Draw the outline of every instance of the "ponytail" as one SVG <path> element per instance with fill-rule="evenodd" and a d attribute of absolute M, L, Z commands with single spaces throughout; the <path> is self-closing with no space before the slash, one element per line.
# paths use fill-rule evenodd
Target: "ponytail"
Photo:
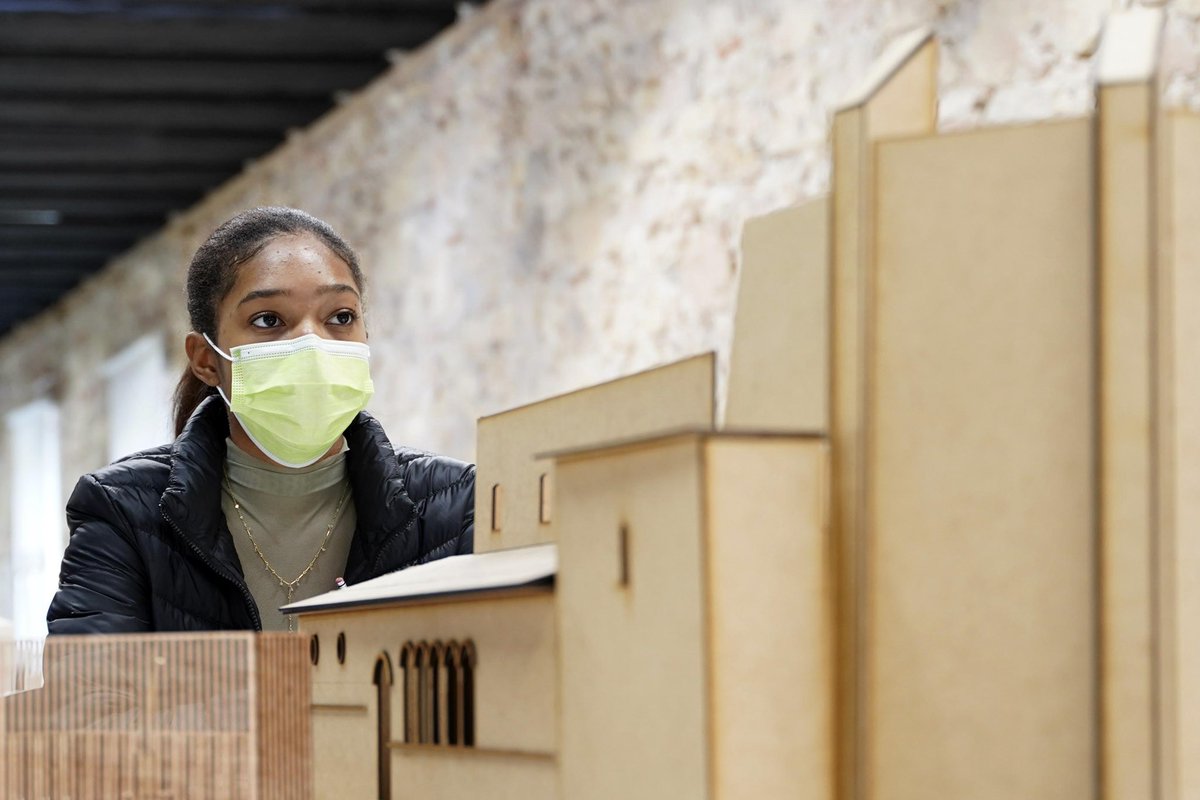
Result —
<path fill-rule="evenodd" d="M 204 399 L 215 393 L 215 389 L 201 381 L 188 366 L 180 378 L 173 395 L 174 407 L 174 431 L 176 438 L 182 432 L 183 428 L 194 411 Z"/>

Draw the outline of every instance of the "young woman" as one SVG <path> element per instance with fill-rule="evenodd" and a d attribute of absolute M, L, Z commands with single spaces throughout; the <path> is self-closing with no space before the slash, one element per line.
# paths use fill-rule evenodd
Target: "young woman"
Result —
<path fill-rule="evenodd" d="M 362 410 L 373 392 L 363 316 L 363 278 L 354 252 L 327 224 L 294 208 L 260 208 L 240 213 L 216 229 L 194 256 L 187 275 L 187 305 L 193 330 L 185 339 L 188 366 L 176 390 L 175 443 L 127 457 L 80 479 L 66 506 L 71 536 L 62 564 L 59 590 L 47 614 L 50 634 L 241 629 L 284 630 L 295 625 L 278 607 L 334 588 L 338 578 L 350 584 L 430 560 L 472 551 L 474 467 L 455 460 L 391 444 L 378 422 Z"/>

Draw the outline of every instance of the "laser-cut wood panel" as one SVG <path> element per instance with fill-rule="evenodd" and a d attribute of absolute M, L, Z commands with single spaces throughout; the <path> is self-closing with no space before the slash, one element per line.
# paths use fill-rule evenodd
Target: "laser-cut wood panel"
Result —
<path fill-rule="evenodd" d="M 869 406 L 867 541 L 868 783 L 879 797 L 1063 798 L 1091 796 L 1095 789 L 1094 488 L 1093 256 L 1091 126 L 1085 119 L 1050 124 L 881 143 L 878 147 L 878 225 L 873 328 L 866 355 L 872 389 Z"/>
<path fill-rule="evenodd" d="M 562 455 L 557 467 L 561 521 L 560 625 L 562 632 L 562 781 L 564 796 L 574 798 L 705 798 L 782 797 L 829 800 L 833 797 L 831 612 L 827 576 L 827 450 L 825 440 L 791 436 L 681 434 Z"/>
<path fill-rule="evenodd" d="M 547 452 L 681 428 L 712 427 L 714 422 L 714 357 L 709 353 L 479 419 L 477 432 L 476 525 L 475 547 L 476 553 L 555 540 L 553 515 L 547 523 L 539 491 L 544 473 L 553 484 L 552 460 L 535 456 Z M 499 485 L 502 516 L 498 528 L 492 523 L 493 487 Z"/>
<path fill-rule="evenodd" d="M 18 799 L 154 797 L 306 800 L 314 796 L 311 768 L 309 653 L 306 639 L 293 634 L 236 633 L 52 637 L 45 644 L 45 686 L 3 698 L 6 727 L 0 733 L 0 751 L 4 764 L 2 797 Z"/>
<path fill-rule="evenodd" d="M 829 203 L 823 198 L 748 221 L 744 229 L 735 334 L 732 347 L 725 419 L 725 428 L 734 429 L 822 432 L 828 429 L 828 345 Z"/>
<path fill-rule="evenodd" d="M 1168 364 L 1160 397 L 1169 419 L 1162 460 L 1163 544 L 1161 556 L 1163 661 L 1161 670 L 1164 747 L 1162 773 L 1165 799 L 1174 800 L 1200 796 L 1200 764 L 1194 756 L 1200 749 L 1200 628 L 1200 504 L 1200 115 L 1176 111 L 1166 121 L 1165 163 L 1159 170 L 1165 189 L 1166 207 L 1160 278 L 1163 317 L 1164 361 Z"/>
<path fill-rule="evenodd" d="M 352 684 L 327 685 L 314 684 L 312 718 L 314 750 L 313 770 L 317 797 L 335 797 L 339 795 L 369 798 L 378 797 L 376 749 L 375 733 L 378 713 L 375 688 L 370 681 L 369 671 L 365 680 Z M 398 719 L 394 705 L 390 719 Z M 393 725 L 393 736 L 397 728 Z"/>
<path fill-rule="evenodd" d="M 707 752 L 708 710 L 704 663 L 704 598 L 702 590 L 702 470 L 699 438 L 689 435 L 623 452 L 557 461 L 556 477 L 561 575 L 556 588 L 561 624 L 560 665 L 562 729 L 560 758 L 563 797 L 573 800 L 638 800 L 663 797 L 710 798 Z M 622 526 L 628 529 L 628 584 L 621 585 L 620 539 Z"/>
<path fill-rule="evenodd" d="M 870 422 L 865 413 L 870 391 L 866 344 L 873 325 L 873 300 L 870 273 L 875 251 L 875 143 L 884 138 L 932 133 L 936 125 L 938 47 L 928 32 L 917 31 L 896 41 L 878 60 L 861 85 L 834 116 L 832 131 L 832 257 L 830 321 L 830 434 L 833 446 L 833 480 L 834 567 L 836 571 L 838 652 L 837 720 L 839 793 L 845 797 L 859 797 L 864 790 L 859 781 L 864 772 L 866 722 L 863 702 L 865 613 L 862 601 L 866 552 L 863 534 L 866 481 L 866 445 Z"/>
<path fill-rule="evenodd" d="M 396 786 L 397 792 L 393 797 L 442 798 L 449 800 L 484 794 L 491 800 L 553 800 L 559 797 L 557 765 L 553 756 L 483 751 L 476 753 L 426 747 L 418 749 L 407 748 L 394 754 L 394 768 L 406 776 L 404 783 Z"/>
<path fill-rule="evenodd" d="M 823 439 L 722 437 L 707 439 L 705 454 L 706 579 L 712 743 L 712 797 L 727 800 L 752 797 L 834 800 L 832 615 L 828 526 L 828 447 Z"/>
<path fill-rule="evenodd" d="M 409 797 L 418 785 L 428 799 L 460 797 L 464 781 L 473 781 L 498 797 L 514 797 L 526 789 L 549 792 L 528 795 L 529 800 L 556 799 L 555 759 L 558 743 L 557 669 L 554 595 L 547 586 L 479 597 L 439 598 L 405 604 L 300 614 L 301 630 L 331 642 L 338 633 L 345 633 L 346 663 L 322 659 L 313 678 L 315 756 L 318 796 L 376 797 L 376 767 L 370 756 L 378 745 L 373 667 L 383 651 L 395 667 L 390 709 L 392 797 Z M 406 643 L 443 643 L 470 641 L 475 652 L 473 747 L 467 748 L 404 742 L 405 701 L 402 652 Z M 428 714 L 418 722 L 433 727 Z"/>
<path fill-rule="evenodd" d="M 1101 616 L 1102 783 L 1106 797 L 1154 797 L 1159 755 L 1156 749 L 1157 690 L 1156 556 L 1159 536 L 1155 473 L 1160 444 L 1160 415 L 1155 399 L 1160 381 L 1155 256 L 1157 234 L 1154 143 L 1158 118 L 1156 72 L 1162 10 L 1137 9 L 1108 19 L 1098 67 L 1097 140 L 1098 297 L 1099 505 Z"/>

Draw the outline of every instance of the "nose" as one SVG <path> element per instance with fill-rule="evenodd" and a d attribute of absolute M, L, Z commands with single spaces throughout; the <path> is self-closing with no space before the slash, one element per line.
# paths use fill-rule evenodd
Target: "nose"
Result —
<path fill-rule="evenodd" d="M 310 317 L 306 317 L 295 326 L 294 330 L 296 337 L 298 337 L 310 334 L 315 334 L 319 335 L 319 331 L 318 322 L 314 319 Z"/>

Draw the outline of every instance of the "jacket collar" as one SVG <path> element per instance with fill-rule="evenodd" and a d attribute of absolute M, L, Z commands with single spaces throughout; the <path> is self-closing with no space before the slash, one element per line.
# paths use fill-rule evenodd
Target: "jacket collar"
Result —
<path fill-rule="evenodd" d="M 173 444 L 170 474 L 159 506 L 163 514 L 188 541 L 217 567 L 240 578 L 244 574 L 221 509 L 221 485 L 229 426 L 224 400 L 213 395 L 200 403 Z M 376 562 L 391 537 L 399 534 L 412 525 L 416 509 L 405 489 L 402 467 L 381 425 L 370 415 L 362 411 L 346 429 L 348 474 L 356 507 L 357 523 L 345 570 L 347 583 L 370 577 Z"/>
<path fill-rule="evenodd" d="M 387 435 L 377 420 L 365 412 L 360 412 L 344 432 L 347 444 L 347 469 L 352 488 L 357 518 L 357 525 L 348 556 L 345 577 L 346 583 L 354 583 L 375 576 L 378 561 L 393 539 L 405 533 L 412 526 L 417 514 L 416 505 L 406 491 L 403 468 Z"/>

